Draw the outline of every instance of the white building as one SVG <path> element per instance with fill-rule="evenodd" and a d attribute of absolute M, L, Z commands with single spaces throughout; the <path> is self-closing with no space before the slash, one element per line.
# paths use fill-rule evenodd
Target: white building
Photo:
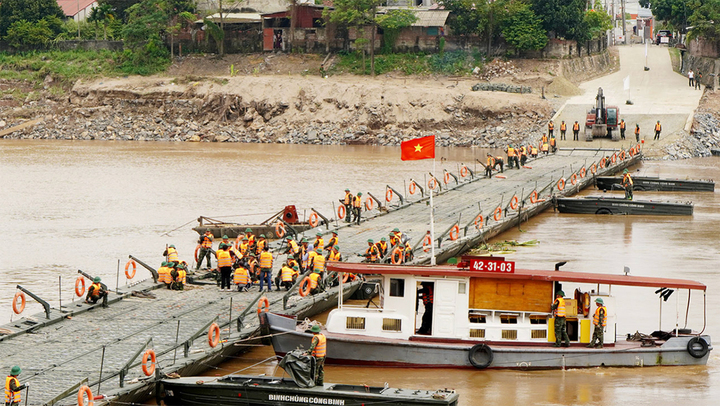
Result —
<path fill-rule="evenodd" d="M 58 5 L 62 8 L 66 17 L 73 18 L 76 22 L 88 20 L 92 9 L 98 7 L 98 3 L 97 0 L 57 0 Z"/>

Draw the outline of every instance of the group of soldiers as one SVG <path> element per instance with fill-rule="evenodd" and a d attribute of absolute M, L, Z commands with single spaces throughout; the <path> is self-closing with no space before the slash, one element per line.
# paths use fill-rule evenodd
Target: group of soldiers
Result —
<path fill-rule="evenodd" d="M 411 247 L 408 237 L 396 227 L 389 235 L 389 245 L 387 238 L 383 237 L 377 243 L 372 239 L 367 239 L 368 247 L 363 255 L 365 259 L 361 262 L 375 263 L 390 262 L 397 264 L 412 261 L 414 257 L 412 245 Z"/>
<path fill-rule="evenodd" d="M 361 220 L 362 206 L 362 192 L 359 192 L 355 195 L 352 194 L 349 189 L 345 188 L 345 195 L 343 199 L 340 199 L 340 203 L 344 205 L 345 211 L 345 221 L 350 223 L 354 223 L 359 225 Z"/>

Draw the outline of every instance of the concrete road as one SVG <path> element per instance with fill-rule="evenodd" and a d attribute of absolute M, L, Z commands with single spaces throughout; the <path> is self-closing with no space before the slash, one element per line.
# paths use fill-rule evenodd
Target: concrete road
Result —
<path fill-rule="evenodd" d="M 646 147 L 652 150 L 658 150 L 675 140 L 689 129 L 693 114 L 704 91 L 688 87 L 688 79 L 672 70 L 671 61 L 667 46 L 648 45 L 646 62 L 644 45 L 618 46 L 620 58 L 620 70 L 610 75 L 582 83 L 579 87 L 585 92 L 581 95 L 570 98 L 554 117 L 556 136 L 559 140 L 559 129 L 562 119 L 568 124 L 567 138 L 571 141 L 559 141 L 559 147 L 617 147 L 619 142 L 613 142 L 608 138 L 595 139 L 591 142 L 583 141 L 584 124 L 587 111 L 594 105 L 598 90 L 601 86 L 606 99 L 606 105 L 614 105 L 620 107 L 620 117 L 627 122 L 626 140 L 619 143 L 625 146 L 635 141 L 634 133 L 635 123 L 639 124 L 641 130 L 640 136 L 646 140 Z M 572 125 L 576 120 L 581 124 L 580 141 L 572 142 Z M 653 141 L 654 125 L 659 119 L 663 128 L 660 142 Z M 624 79 L 629 77 L 630 91 L 624 89 Z M 625 100 L 630 100 L 634 103 L 628 106 Z M 645 71 L 646 63 L 651 70 Z"/>

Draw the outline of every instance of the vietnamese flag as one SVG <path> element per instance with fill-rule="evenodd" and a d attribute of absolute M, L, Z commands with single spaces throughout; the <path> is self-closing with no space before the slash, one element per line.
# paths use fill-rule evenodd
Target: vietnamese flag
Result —
<path fill-rule="evenodd" d="M 435 158 L 435 136 L 428 136 L 426 137 L 418 138 L 402 142 L 401 145 L 401 160 L 418 160 Z"/>

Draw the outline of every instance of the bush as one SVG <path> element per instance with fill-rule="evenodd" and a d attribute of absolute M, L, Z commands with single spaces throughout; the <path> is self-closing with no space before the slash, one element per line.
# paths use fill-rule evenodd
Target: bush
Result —
<path fill-rule="evenodd" d="M 17 21 L 11 24 L 5 38 L 11 46 L 17 48 L 29 45 L 31 46 L 44 45 L 51 41 L 55 36 L 47 20 L 42 19 L 36 23 L 31 23 L 25 20 Z"/>

